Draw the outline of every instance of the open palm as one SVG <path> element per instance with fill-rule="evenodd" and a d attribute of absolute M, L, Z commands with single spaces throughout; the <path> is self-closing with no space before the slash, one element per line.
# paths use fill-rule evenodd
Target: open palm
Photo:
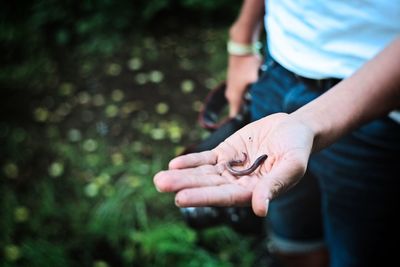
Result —
<path fill-rule="evenodd" d="M 174 159 L 169 163 L 169 170 L 159 172 L 154 178 L 154 182 L 158 190 L 164 192 L 176 192 L 176 204 L 181 207 L 196 206 L 235 206 L 251 204 L 255 213 L 260 216 L 266 216 L 269 200 L 296 184 L 304 174 L 312 147 L 314 138 L 312 131 L 299 121 L 294 120 L 287 114 L 280 113 L 263 118 L 244 127 L 228 138 L 213 150 L 181 156 Z M 230 173 L 227 168 L 227 163 L 232 160 L 243 159 L 243 153 L 247 154 L 248 158 L 244 165 L 236 168 L 248 168 L 260 155 L 268 154 L 266 161 L 252 173 L 242 176 L 236 176 Z"/>

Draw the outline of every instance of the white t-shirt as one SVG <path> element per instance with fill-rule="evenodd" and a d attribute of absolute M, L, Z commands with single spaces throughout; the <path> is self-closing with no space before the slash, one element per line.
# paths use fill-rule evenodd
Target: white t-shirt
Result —
<path fill-rule="evenodd" d="M 380 51 L 400 34 L 400 0 L 266 0 L 266 10 L 265 23 L 267 31 L 268 45 L 272 57 L 289 70 L 301 76 L 316 79 L 320 79 L 329 77 L 342 78 L 348 77 L 364 63 Z"/>

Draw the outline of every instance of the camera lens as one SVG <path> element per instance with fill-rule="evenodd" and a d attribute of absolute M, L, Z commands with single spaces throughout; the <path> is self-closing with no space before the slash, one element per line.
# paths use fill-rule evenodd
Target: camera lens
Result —
<path fill-rule="evenodd" d="M 210 227 L 215 226 L 224 222 L 224 216 L 225 216 L 223 208 L 215 207 L 189 207 L 185 208 L 179 208 L 187 224 L 191 227 L 197 229 L 202 229 Z"/>
<path fill-rule="evenodd" d="M 248 234 L 250 235 L 254 234 L 258 236 L 262 234 L 264 230 L 264 219 L 256 216 L 253 212 L 251 208 L 247 207 L 230 207 L 225 209 L 226 217 L 226 221 L 235 231 L 244 234 Z"/>

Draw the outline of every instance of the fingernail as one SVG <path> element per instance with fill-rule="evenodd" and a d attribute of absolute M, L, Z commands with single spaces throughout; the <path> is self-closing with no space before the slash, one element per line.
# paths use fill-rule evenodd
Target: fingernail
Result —
<path fill-rule="evenodd" d="M 154 186 L 155 188 L 158 192 L 162 192 L 158 186 L 159 178 L 157 177 L 155 177 L 153 181 Z"/>
<path fill-rule="evenodd" d="M 175 201 L 175 205 L 178 207 L 180 207 L 179 201 L 176 197 Z"/>
<path fill-rule="evenodd" d="M 266 205 L 265 209 L 265 213 L 264 217 L 267 216 L 268 211 L 269 207 L 269 204 L 270 200 L 268 199 L 266 199 L 265 204 Z"/>

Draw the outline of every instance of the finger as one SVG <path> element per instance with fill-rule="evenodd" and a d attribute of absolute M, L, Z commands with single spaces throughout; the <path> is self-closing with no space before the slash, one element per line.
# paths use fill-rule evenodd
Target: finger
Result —
<path fill-rule="evenodd" d="M 260 180 L 257 184 L 253 192 L 252 199 L 252 204 L 253 210 L 257 216 L 266 216 L 268 212 L 268 207 L 271 200 L 287 190 L 296 184 L 304 174 L 306 168 L 305 165 L 291 161 L 282 161 L 272 167 L 271 171 Z"/>
<path fill-rule="evenodd" d="M 217 157 L 216 152 L 208 150 L 210 151 L 205 151 L 197 153 L 193 153 L 180 156 L 173 159 L 169 162 L 169 169 L 177 169 L 190 168 L 199 166 L 204 165 L 215 165 L 217 162 Z"/>
<path fill-rule="evenodd" d="M 154 179 L 154 183 L 158 191 L 163 192 L 175 192 L 186 188 L 201 187 L 212 186 L 216 186 L 224 184 L 229 182 L 227 179 L 220 175 L 217 167 L 207 165 L 196 168 L 186 169 L 181 169 L 165 171 L 160 172 L 155 175 Z"/>
<path fill-rule="evenodd" d="M 229 105 L 229 116 L 231 117 L 235 117 L 240 111 L 241 106 L 243 101 L 243 95 L 242 90 L 234 90 L 232 89 L 228 86 L 226 93 L 226 97 L 228 101 Z"/>
<path fill-rule="evenodd" d="M 232 184 L 225 184 L 220 186 L 206 187 L 187 189 L 178 192 L 175 198 L 175 202 L 177 206 L 182 207 L 209 206 L 225 206 L 244 205 L 250 203 L 252 192 L 238 185 Z"/>
<path fill-rule="evenodd" d="M 235 99 L 231 99 L 233 100 L 229 102 L 229 117 L 232 118 L 233 118 L 239 114 L 240 110 L 243 100 L 241 98 L 237 98 Z"/>

